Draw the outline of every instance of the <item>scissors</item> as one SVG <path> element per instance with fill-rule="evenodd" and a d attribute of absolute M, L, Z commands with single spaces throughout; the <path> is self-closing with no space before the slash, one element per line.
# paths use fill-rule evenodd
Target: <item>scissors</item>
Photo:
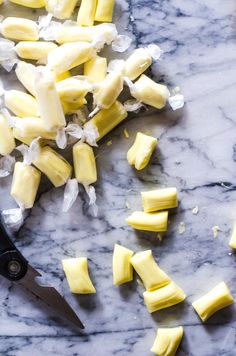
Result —
<path fill-rule="evenodd" d="M 54 287 L 38 285 L 35 279 L 42 275 L 37 270 L 32 267 L 15 246 L 11 240 L 9 235 L 2 221 L 0 219 L 0 274 L 10 281 L 23 287 L 41 300 L 58 315 L 83 330 L 84 326 L 77 315 L 66 301 Z"/>

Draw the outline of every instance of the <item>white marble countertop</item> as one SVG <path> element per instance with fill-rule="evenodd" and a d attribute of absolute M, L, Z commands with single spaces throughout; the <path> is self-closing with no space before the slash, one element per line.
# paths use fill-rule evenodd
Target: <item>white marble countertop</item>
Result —
<path fill-rule="evenodd" d="M 191 307 L 191 302 L 223 280 L 227 282 L 236 298 L 236 260 L 228 246 L 229 234 L 236 216 L 236 147 L 235 143 L 236 131 L 236 4 L 234 0 L 208 0 L 169 0 L 144 1 L 140 0 L 117 0 L 115 21 L 121 31 L 133 35 L 134 46 L 140 46 L 154 42 L 160 45 L 165 52 L 163 61 L 153 65 L 152 72 L 155 79 L 163 81 L 172 87 L 180 86 L 187 102 L 184 109 L 174 112 L 169 109 L 159 112 L 152 110 L 130 118 L 116 129 L 96 149 L 99 179 L 96 187 L 98 195 L 99 215 L 96 219 L 89 213 L 85 195 L 80 196 L 68 215 L 60 211 L 64 188 L 54 190 L 46 180 L 35 206 L 30 213 L 16 240 L 17 246 L 36 268 L 46 273 L 45 279 L 58 288 L 79 314 L 87 328 L 80 334 L 58 319 L 30 295 L 0 277 L 0 354 L 6 356 L 50 355 L 107 356 L 151 356 L 150 349 L 158 326 L 184 325 L 185 335 L 178 356 L 234 356 L 236 352 L 236 307 L 232 306 L 219 312 L 203 325 Z M 150 315 L 144 305 L 142 296 L 143 288 L 135 281 L 120 288 L 112 286 L 112 250 L 116 241 L 134 250 L 152 249 L 160 265 L 184 290 L 189 297 L 183 304 Z M 137 233 L 125 224 L 125 217 L 141 206 L 139 192 L 143 189 L 153 188 L 158 186 L 175 186 L 179 189 L 180 207 L 170 217 L 169 229 L 161 242 L 147 233 Z M 90 296 L 73 296 L 69 291 L 60 262 L 63 257 L 86 255 L 89 259 L 91 272 L 98 294 Z M 148 168 L 140 172 L 133 170 L 126 161 L 126 153 L 138 130 L 147 130 L 160 139 L 158 147 Z M 9 197 L 10 178 L 0 180 L 0 208 L 10 208 L 15 205 Z M 1 76 L 9 87 L 14 87 L 15 78 L 1 69 Z M 18 7 L 19 16 L 31 17 L 31 11 Z M 181 236 L 178 231 L 180 221 L 186 222 L 186 231 Z M 212 229 L 216 224 L 221 228 L 218 237 L 214 239 Z M 5 6 L 0 11 L 4 16 L 12 12 Z M 126 139 L 123 134 L 125 127 L 130 132 L 130 138 Z M 198 215 L 193 215 L 192 210 L 196 206 L 200 207 Z M 112 140 L 112 146 L 106 146 L 107 140 Z M 34 12 L 35 19 L 40 12 Z"/>

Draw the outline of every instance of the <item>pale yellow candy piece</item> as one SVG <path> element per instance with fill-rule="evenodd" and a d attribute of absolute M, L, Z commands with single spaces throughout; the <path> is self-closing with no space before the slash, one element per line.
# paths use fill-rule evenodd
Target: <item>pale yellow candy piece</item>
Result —
<path fill-rule="evenodd" d="M 86 186 L 95 183 L 97 180 L 97 173 L 95 157 L 93 151 L 92 146 L 91 148 L 88 144 L 81 142 L 79 142 L 73 146 L 73 157 L 75 176 L 78 182 Z"/>
<path fill-rule="evenodd" d="M 112 22 L 114 6 L 115 4 L 115 0 L 97 0 L 97 4 L 95 17 L 95 21 L 102 22 Z"/>
<path fill-rule="evenodd" d="M 130 260 L 135 270 L 138 274 L 142 280 L 146 290 L 152 290 L 160 288 L 170 283 L 171 281 L 170 279 L 165 272 L 161 269 L 159 267 L 155 261 L 153 257 L 152 252 L 151 250 L 147 250 L 139 253 L 136 253 Z"/>
<path fill-rule="evenodd" d="M 123 89 L 123 81 L 122 77 L 120 73 L 116 73 L 110 72 L 103 81 L 99 83 L 98 88 L 95 92 L 94 95 L 94 101 L 96 105 L 100 108 L 107 109 L 114 103 L 120 94 Z"/>
<path fill-rule="evenodd" d="M 51 42 L 35 41 L 37 42 L 25 41 L 21 41 L 15 46 L 15 50 L 18 56 L 24 59 L 35 60 L 39 60 L 46 59 L 49 53 L 56 48 L 58 47 L 55 43 Z"/>
<path fill-rule="evenodd" d="M 150 160 L 152 154 L 157 144 L 157 139 L 151 136 L 146 135 L 138 131 L 135 141 L 127 153 L 127 159 L 130 165 L 134 165 L 137 170 L 141 170 L 145 168 L 148 164 Z"/>
<path fill-rule="evenodd" d="M 131 80 L 134 80 L 139 77 L 142 73 L 146 71 L 146 70 L 152 63 L 152 58 L 150 54 L 147 49 L 143 48 L 138 48 L 131 54 L 125 62 L 124 72 L 127 77 Z"/>
<path fill-rule="evenodd" d="M 176 208 L 178 205 L 177 190 L 175 187 L 171 188 L 166 188 L 149 191 L 145 192 L 141 192 L 141 194 L 143 206 L 144 211 L 148 213 L 149 212 L 171 209 L 172 208 Z"/>
<path fill-rule="evenodd" d="M 11 128 L 10 128 L 6 119 L 3 115 L 0 114 L 0 154 L 4 156 L 10 154 L 15 148 L 15 142 L 13 132 Z"/>
<path fill-rule="evenodd" d="M 11 190 L 11 195 L 16 201 L 21 208 L 28 209 L 32 208 L 34 204 L 39 185 L 41 177 L 41 173 L 35 168 L 31 166 L 25 164 L 21 162 L 17 162 L 15 165 Z"/>
<path fill-rule="evenodd" d="M 107 71 L 107 59 L 103 57 L 98 56 L 94 56 L 94 57 L 84 64 L 84 75 L 88 78 L 91 83 L 96 83 L 100 82 L 105 79 Z"/>
<path fill-rule="evenodd" d="M 117 244 L 116 243 L 114 247 L 113 258 L 113 284 L 116 285 L 120 285 L 128 282 L 133 280 L 133 268 L 131 262 L 131 257 L 132 257 L 134 253 L 133 251 L 122 246 Z"/>
<path fill-rule="evenodd" d="M 4 98 L 5 102 L 5 106 L 13 113 L 17 116 L 21 117 L 34 116 L 38 116 L 38 107 L 36 99 L 32 96 L 31 95 L 21 91 L 17 90 L 10 90 L 5 92 Z"/>
<path fill-rule="evenodd" d="M 82 64 L 86 62 L 92 58 L 95 54 L 94 48 L 91 43 L 83 42 L 75 42 L 71 43 L 66 43 L 60 46 L 48 54 L 48 67 L 54 72 L 58 74 L 64 72 Z"/>
<path fill-rule="evenodd" d="M 40 137 L 51 140 L 55 140 L 56 138 L 56 131 L 46 131 L 44 123 L 42 119 L 38 117 L 28 117 L 20 118 L 14 117 L 16 126 L 13 130 L 13 133 L 15 137 L 26 138 L 34 139 Z"/>
<path fill-rule="evenodd" d="M 37 72 L 36 75 L 35 87 L 37 103 L 38 103 L 38 108 L 40 116 L 44 122 L 45 127 L 48 131 L 55 130 L 62 127 L 66 125 L 65 115 L 64 114 L 62 105 L 58 94 L 56 88 L 55 82 L 53 77 L 51 73 L 43 70 Z"/>
<path fill-rule="evenodd" d="M 138 230 L 148 231 L 159 232 L 163 232 L 167 230 L 168 216 L 168 211 L 157 212 L 155 213 L 147 213 L 140 211 L 136 211 L 131 214 L 126 220 L 127 223 L 134 228 Z"/>
<path fill-rule="evenodd" d="M 45 174 L 55 187 L 59 187 L 65 184 L 71 176 L 72 172 L 72 168 L 70 164 L 60 155 L 50 147 L 46 146 L 42 148 L 41 147 L 41 151 L 37 158 L 35 159 L 33 163 L 41 172 Z"/>
<path fill-rule="evenodd" d="M 23 137 L 21 134 L 20 130 L 19 129 L 15 129 L 14 127 L 13 132 L 14 138 L 23 143 L 29 146 L 31 143 L 35 138 L 36 137 Z"/>
<path fill-rule="evenodd" d="M 4 3 L 4 0 L 0 0 L 0 5 Z"/>
<path fill-rule="evenodd" d="M 74 113 L 82 107 L 87 104 L 87 100 L 84 98 L 80 98 L 82 99 L 78 99 L 78 101 L 73 103 L 70 103 L 61 101 L 62 103 L 63 109 L 65 114 L 70 114 Z"/>
<path fill-rule="evenodd" d="M 154 81 L 143 74 L 135 83 L 134 85 L 134 89 L 131 89 L 131 93 L 133 97 L 134 97 L 138 100 L 146 104 L 154 107 L 158 109 L 162 109 L 166 104 L 167 100 L 169 96 L 169 92 L 166 86 L 161 84 L 159 84 Z"/>
<path fill-rule="evenodd" d="M 58 73 L 60 74 L 54 73 L 52 71 L 52 73 L 54 77 L 54 79 L 56 83 L 64 80 L 71 77 L 71 75 L 69 71 L 64 71 L 66 72 Z"/>
<path fill-rule="evenodd" d="M 6 17 L 1 24 L 1 32 L 4 37 L 15 40 L 20 41 L 37 41 L 39 37 L 39 29 L 37 23 L 31 20 L 23 18 L 11 17 Z"/>
<path fill-rule="evenodd" d="M 158 328 L 156 338 L 152 347 L 150 351 L 159 356 L 174 356 L 179 346 L 183 336 L 183 328 L 184 327 L 180 326 L 179 327 L 171 328 Z"/>
<path fill-rule="evenodd" d="M 102 138 L 118 125 L 120 123 L 128 116 L 127 112 L 124 107 L 120 102 L 116 101 L 109 109 L 104 109 L 97 113 L 90 121 L 85 124 L 85 127 L 94 127 L 98 130 L 99 136 L 96 141 L 98 141 Z"/>
<path fill-rule="evenodd" d="M 79 0 L 46 0 L 46 10 L 54 15 L 54 17 L 61 19 L 65 19 L 70 18 L 75 8 L 78 1 Z"/>
<path fill-rule="evenodd" d="M 156 290 L 150 291 L 145 291 L 143 294 L 145 303 L 149 312 L 152 313 L 159 310 L 175 305 L 185 300 L 186 296 L 181 288 L 179 287 L 172 281 L 172 282 L 163 287 Z"/>
<path fill-rule="evenodd" d="M 74 258 L 66 259 L 62 260 L 62 263 L 69 287 L 72 293 L 79 294 L 89 294 L 96 293 L 96 290 L 93 285 L 89 275 L 88 268 L 88 263 L 87 258 L 83 257 L 79 257 L 81 258 Z"/>
<path fill-rule="evenodd" d="M 80 25 L 85 26 L 92 26 L 94 23 L 96 8 L 97 4 L 97 0 L 82 0 L 81 3 L 78 14 L 77 19 L 77 21 Z"/>
<path fill-rule="evenodd" d="M 221 282 L 214 288 L 209 292 L 191 304 L 203 322 L 210 318 L 213 314 L 221 309 L 226 307 L 234 303 L 234 299 L 230 292 L 230 291 L 225 282 Z"/>
<path fill-rule="evenodd" d="M 10 2 L 15 3 L 15 4 L 31 8 L 41 8 L 45 6 L 45 0 L 10 0 Z"/>
<path fill-rule="evenodd" d="M 233 228 L 232 234 L 230 239 L 229 246 L 234 249 L 236 249 L 236 223 Z"/>
<path fill-rule="evenodd" d="M 72 103 L 76 102 L 86 96 L 88 92 L 88 84 L 84 81 L 80 79 L 78 78 L 80 77 L 71 77 L 56 83 L 56 88 L 60 98 L 63 102 Z"/>
<path fill-rule="evenodd" d="M 35 87 L 36 73 L 36 67 L 33 65 L 29 63 L 22 61 L 20 61 L 17 65 L 15 72 L 18 79 L 25 88 L 34 96 L 36 95 Z"/>

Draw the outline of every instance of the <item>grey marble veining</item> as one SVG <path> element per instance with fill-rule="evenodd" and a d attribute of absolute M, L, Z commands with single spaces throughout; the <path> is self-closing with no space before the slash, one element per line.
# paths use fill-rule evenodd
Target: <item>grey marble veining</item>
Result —
<path fill-rule="evenodd" d="M 165 82 L 171 87 L 180 86 L 188 104 L 181 110 L 173 112 L 169 109 L 159 112 L 152 110 L 134 115 L 105 138 L 96 151 L 100 179 L 96 185 L 98 195 L 99 217 L 94 219 L 88 209 L 86 198 L 82 193 L 68 215 L 60 211 L 63 194 L 63 188 L 54 189 L 45 181 L 36 204 L 28 216 L 16 240 L 17 246 L 36 268 L 44 273 L 44 280 L 57 287 L 76 310 L 86 325 L 86 329 L 80 334 L 58 319 L 30 295 L 0 278 L 0 354 L 5 356 L 52 355 L 104 356 L 149 355 L 157 327 L 183 325 L 186 332 L 178 354 L 182 356 L 234 356 L 236 352 L 236 307 L 232 306 L 218 313 L 203 325 L 191 307 L 191 302 L 223 280 L 227 282 L 236 298 L 236 264 L 235 255 L 229 255 L 228 240 L 233 223 L 236 219 L 236 148 L 235 144 L 236 130 L 235 121 L 236 95 L 236 3 L 232 0 L 223 1 L 217 0 L 168 0 L 151 1 L 131 0 L 117 0 L 115 21 L 120 31 L 133 37 L 133 47 L 145 45 L 154 42 L 160 45 L 164 51 L 163 61 L 154 64 L 151 73 L 155 79 Z M 149 315 L 144 305 L 142 296 L 143 288 L 135 278 L 134 282 L 119 288 L 112 286 L 112 250 L 116 241 L 136 251 L 151 248 L 160 265 L 185 291 L 188 297 L 185 302 L 177 306 Z M 139 191 L 158 186 L 175 186 L 179 189 L 180 207 L 170 215 L 169 229 L 160 243 L 152 234 L 136 232 L 126 225 L 125 219 L 132 211 L 141 207 Z M 89 259 L 91 275 L 97 289 L 97 294 L 90 296 L 73 296 L 69 291 L 60 263 L 61 258 L 86 255 Z M 148 131 L 160 139 L 150 165 L 143 172 L 136 172 L 126 162 L 126 153 L 138 130 Z M 13 201 L 9 198 L 10 180 L 6 178 L 0 181 L 0 209 L 14 207 Z M 14 77 L 0 71 L 8 87 L 15 86 Z M 32 17 L 31 11 L 18 7 L 19 16 Z M 181 221 L 185 222 L 186 230 L 181 236 L 178 231 L 178 226 Z M 212 229 L 216 224 L 221 228 L 218 237 L 214 239 Z M 3 15 L 11 13 L 16 6 L 0 9 Z M 126 127 L 131 137 L 127 140 L 122 133 Z M 200 207 L 198 215 L 192 215 L 192 209 L 196 206 Z M 107 140 L 112 140 L 112 146 L 106 146 Z M 37 19 L 38 12 L 33 15 Z"/>

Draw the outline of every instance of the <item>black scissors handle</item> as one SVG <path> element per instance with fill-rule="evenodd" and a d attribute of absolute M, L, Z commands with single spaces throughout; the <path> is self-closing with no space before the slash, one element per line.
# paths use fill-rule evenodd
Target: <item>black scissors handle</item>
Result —
<path fill-rule="evenodd" d="M 7 231 L 3 223 L 0 218 L 0 274 L 6 278 L 11 281 L 16 281 L 24 277 L 27 271 L 28 262 L 17 249 L 11 240 Z"/>

